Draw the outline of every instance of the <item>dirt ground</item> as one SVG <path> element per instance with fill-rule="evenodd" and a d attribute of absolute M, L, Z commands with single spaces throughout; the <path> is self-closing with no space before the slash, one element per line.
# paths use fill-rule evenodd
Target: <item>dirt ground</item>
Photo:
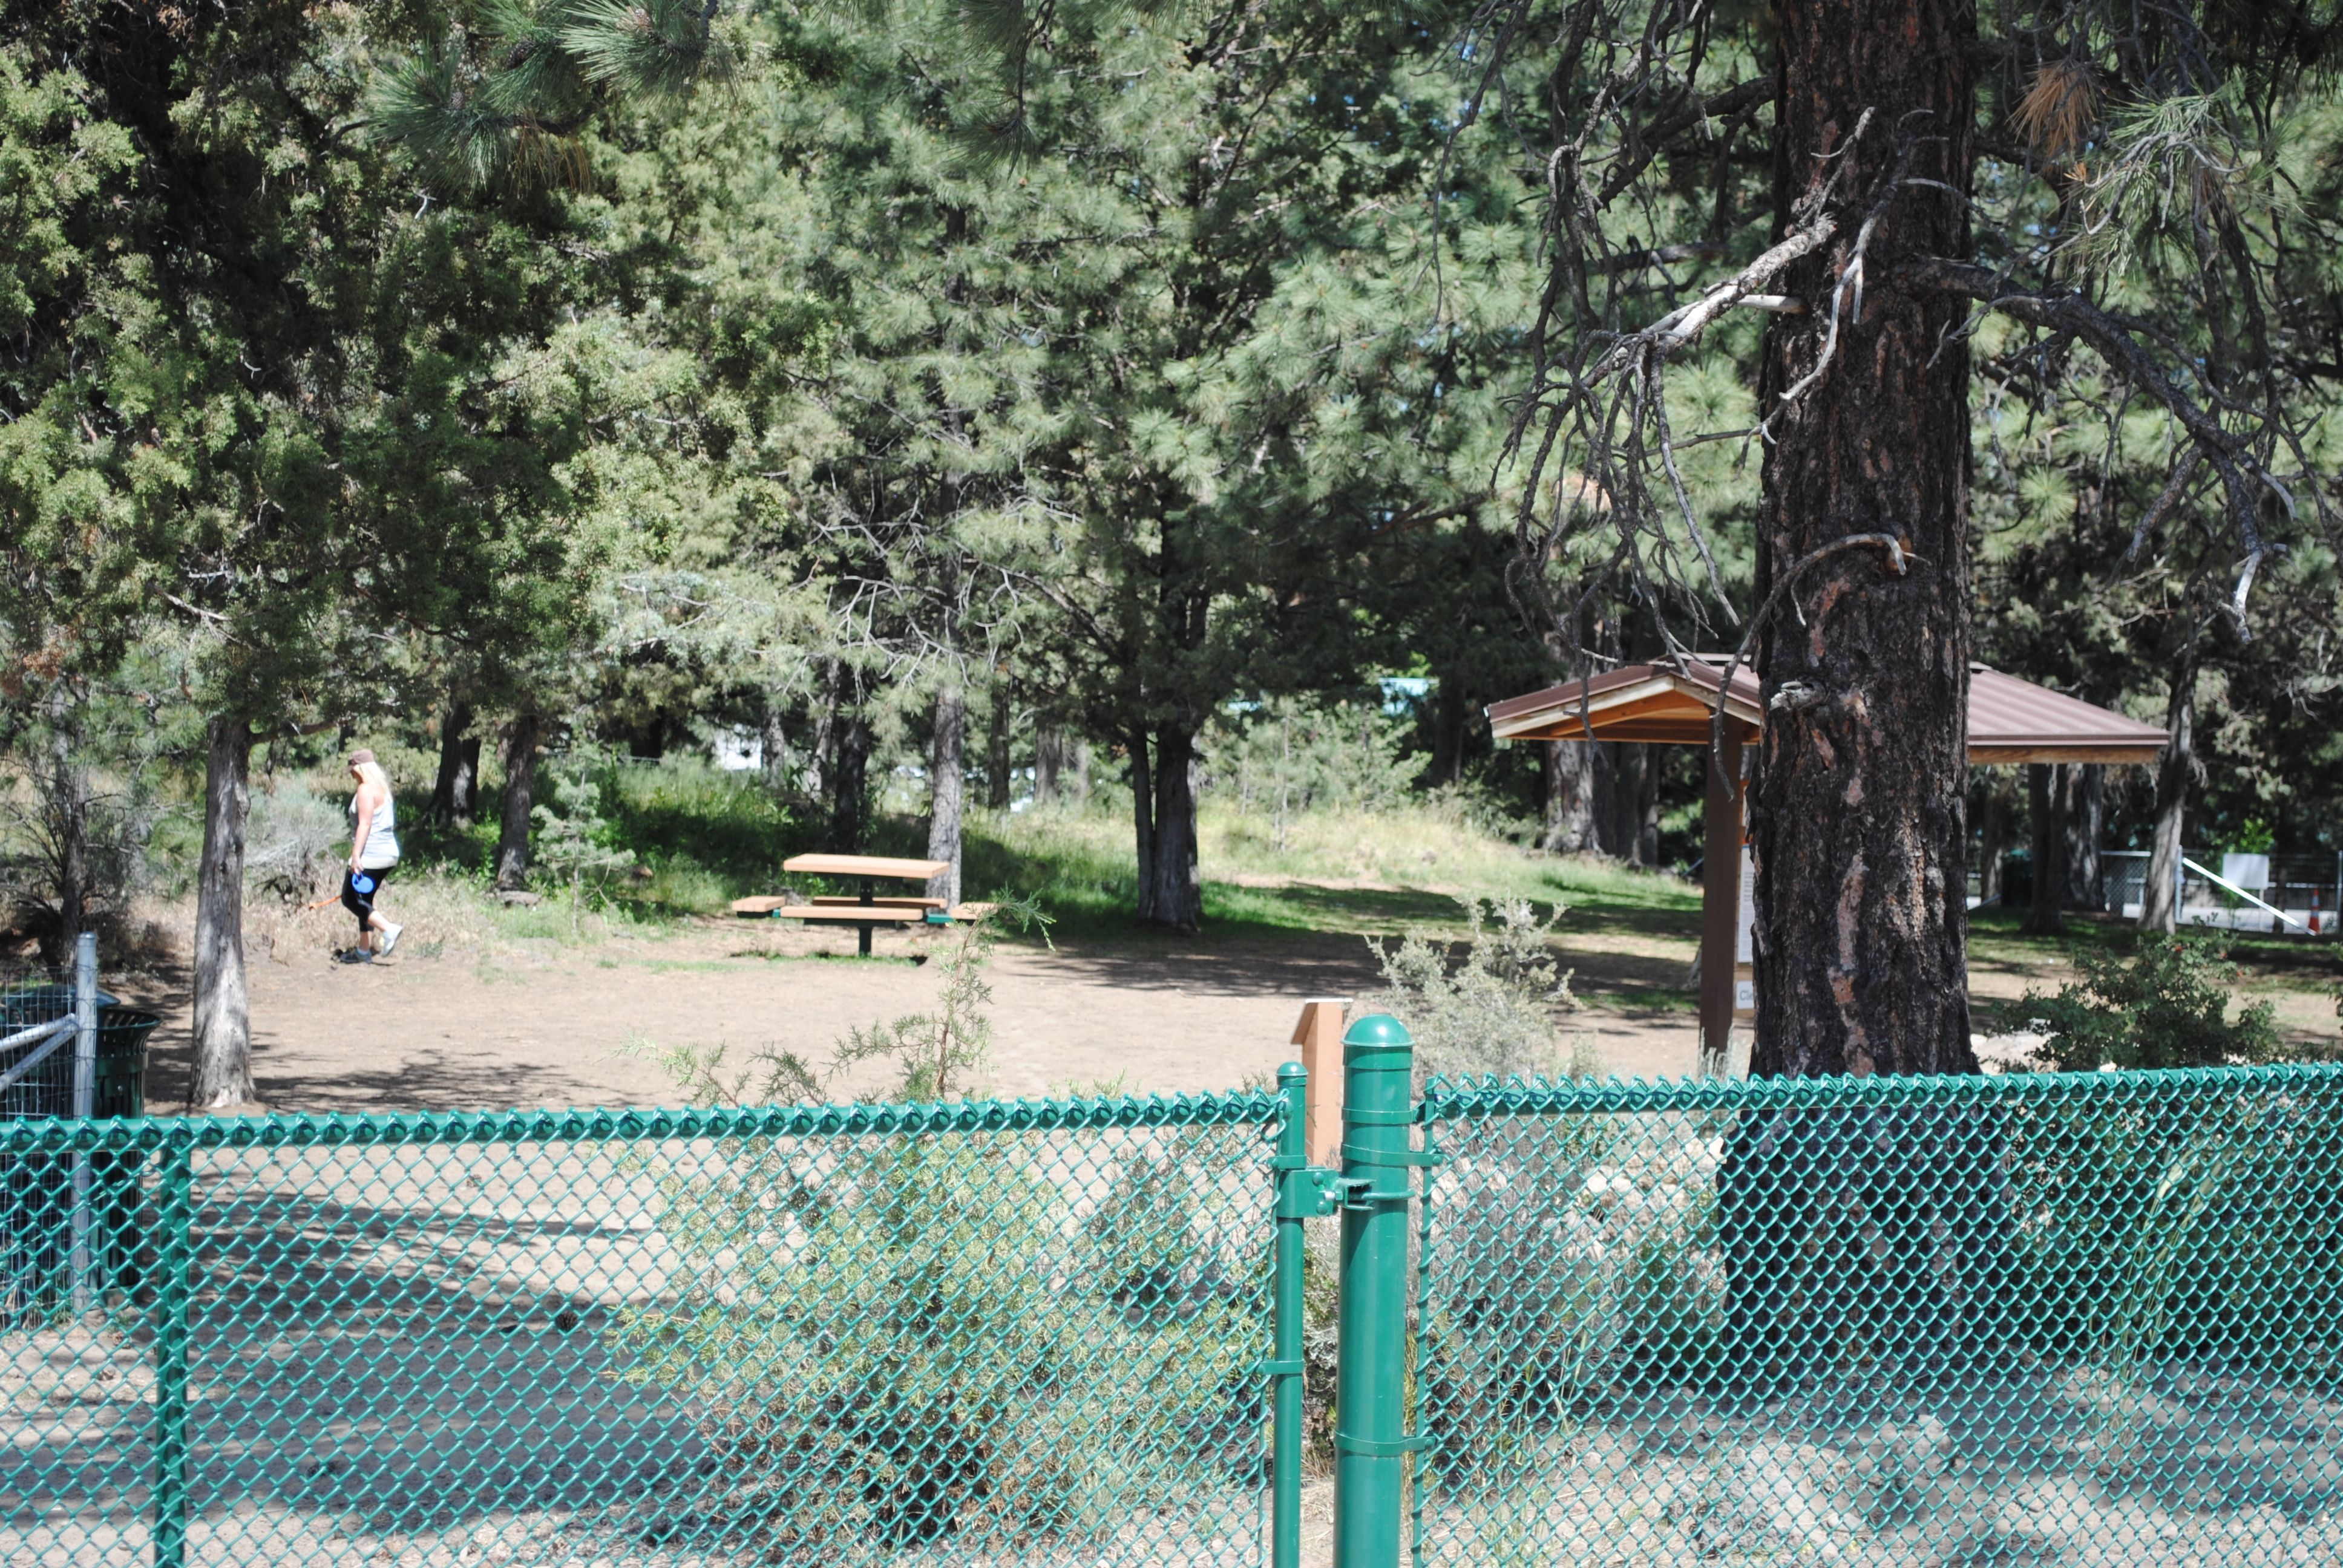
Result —
<path fill-rule="evenodd" d="M 292 1111 L 373 1111 L 673 1103 L 679 1096 L 664 1070 L 628 1047 L 722 1044 L 736 1054 L 771 1045 L 823 1061 L 846 1030 L 920 1010 L 936 995 L 935 935 L 880 931 L 871 961 L 854 959 L 852 932 L 709 919 L 654 938 L 613 937 L 587 946 L 503 938 L 481 948 L 430 947 L 419 924 L 393 958 L 362 969 L 330 961 L 337 924 L 255 949 L 249 967 L 256 1080 L 266 1107 Z M 1141 936 L 1001 947 L 993 966 L 991 1092 L 1010 1097 L 1109 1088 L 1152 1093 L 1227 1089 L 1269 1073 L 1297 1052 L 1287 1041 L 1305 1000 L 1361 995 L 1379 983 L 1373 957 L 1358 935 L 1301 932 L 1207 934 L 1189 939 Z M 1563 957 L 1597 1002 L 1557 1018 L 1561 1030 L 1592 1038 L 1612 1071 L 1653 1076 L 1692 1070 L 1697 1030 L 1682 982 L 1691 941 L 1586 934 L 1569 943 Z M 161 1011 L 148 1086 L 152 1110 L 167 1113 L 185 1098 L 189 1037 L 186 973 L 168 968 L 109 984 L 127 1000 Z"/>
<path fill-rule="evenodd" d="M 770 1045 L 822 1062 L 847 1030 L 917 1011 L 935 998 L 938 933 L 879 932 L 872 960 L 854 959 L 852 932 L 708 918 L 653 935 L 614 934 L 582 945 L 497 935 L 435 941 L 428 922 L 417 920 L 395 958 L 364 969 L 333 964 L 328 949 L 346 933 L 336 910 L 248 944 L 256 1079 L 266 1107 L 292 1111 L 394 1111 L 673 1103 L 679 1096 L 664 1069 L 628 1048 L 723 1045 L 737 1056 Z M 1001 947 L 993 967 L 991 1093 L 1011 1097 L 1072 1091 L 1174 1092 L 1226 1089 L 1264 1077 L 1296 1053 L 1288 1042 L 1302 1001 L 1360 995 L 1378 987 L 1375 959 L 1359 934 L 1252 929 L 1182 938 L 1137 933 Z M 1682 931 L 1616 930 L 1575 914 L 1564 922 L 1558 953 L 1581 1005 L 1556 1017 L 1560 1036 L 1590 1040 L 1610 1073 L 1649 1078 L 1692 1072 L 1698 1045 L 1693 995 L 1684 983 L 1695 945 L 1692 915 Z M 108 982 L 127 999 L 163 1012 L 149 1081 L 150 1109 L 166 1114 L 185 1100 L 189 1039 L 186 976 L 182 966 Z M 2051 989 L 2071 970 L 2056 957 L 1981 942 L 1972 962 L 1972 992 L 1981 1005 L 2016 998 L 2029 985 Z M 2308 1034 L 2334 1027 L 2326 996 L 2279 994 L 2282 1029 Z M 876 1077 L 845 1081 L 848 1092 L 880 1089 Z M 2002 1042 L 1979 1041 L 1986 1056 L 2008 1053 Z"/>

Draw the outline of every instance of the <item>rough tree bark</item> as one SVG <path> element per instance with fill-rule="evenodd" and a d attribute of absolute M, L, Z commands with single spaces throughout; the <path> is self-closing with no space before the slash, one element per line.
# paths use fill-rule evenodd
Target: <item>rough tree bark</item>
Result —
<path fill-rule="evenodd" d="M 1063 732 L 1053 726 L 1043 724 L 1036 728 L 1033 802 L 1037 807 L 1053 804 L 1060 795 L 1060 775 L 1065 760 L 1065 743 Z"/>
<path fill-rule="evenodd" d="M 996 678 L 991 689 L 987 738 L 986 764 L 987 807 L 995 810 L 1007 810 L 1011 803 L 1011 792 L 1013 708 L 1006 678 Z"/>
<path fill-rule="evenodd" d="M 949 869 L 927 882 L 927 897 L 944 899 L 948 906 L 960 901 L 963 801 L 963 760 L 965 732 L 965 694 L 957 685 L 949 685 L 937 695 L 934 709 L 930 770 L 931 805 L 927 858 L 949 862 Z"/>
<path fill-rule="evenodd" d="M 1461 785 L 1469 730 L 1470 701 L 1461 678 L 1450 673 L 1438 677 L 1434 697 L 1431 756 L 1429 765 L 1419 781 L 1429 789 Z"/>
<path fill-rule="evenodd" d="M 2003 889 L 2004 859 L 2009 844 L 2009 799 L 1997 776 L 1989 776 L 1983 790 L 1979 817 L 1980 846 L 1979 890 L 1981 900 L 1989 904 L 1999 899 Z"/>
<path fill-rule="evenodd" d="M 196 905 L 193 958 L 193 1069 L 188 1103 L 210 1109 L 232 1109 L 253 1101 L 256 1091 L 251 1071 L 248 999 L 242 924 L 252 733 L 242 717 L 216 716 L 207 727 L 205 790 L 205 830 L 196 879 Z"/>
<path fill-rule="evenodd" d="M 2069 907 L 2099 910 L 2106 903 L 2101 846 L 2105 826 L 2105 769 L 2101 763 L 2067 764 L 2064 769 L 2063 814 L 2065 824 L 2066 901 Z"/>
<path fill-rule="evenodd" d="M 505 784 L 498 845 L 496 855 L 494 886 L 499 891 L 518 891 L 526 887 L 530 859 L 530 838 L 534 765 L 542 737 L 542 719 L 532 708 L 525 708 L 511 720 L 506 734 L 503 759 Z"/>
<path fill-rule="evenodd" d="M 1129 782 L 1132 797 L 1136 865 L 1138 869 L 1137 912 L 1141 921 L 1154 919 L 1150 895 L 1151 885 L 1149 871 L 1154 860 L 1154 801 L 1148 733 L 1143 727 L 1133 726 L 1126 739 Z"/>
<path fill-rule="evenodd" d="M 828 769 L 833 754 L 840 672 L 838 659 L 825 659 L 820 694 L 812 708 L 812 733 L 801 788 L 809 799 L 820 800 L 823 796 Z"/>
<path fill-rule="evenodd" d="M 1590 745 L 1583 740 L 1555 740 L 1544 743 L 1544 804 L 1541 848 L 1549 852 L 1575 854 L 1594 847 L 1593 804 L 1594 777 Z"/>
<path fill-rule="evenodd" d="M 1974 12 L 1959 0 L 1853 7 L 1813 0 L 1777 5 L 1778 87 L 1775 174 L 1775 233 L 1786 233 L 1793 211 L 1838 173 L 1836 239 L 1782 275 L 1783 292 L 1809 303 L 1806 314 L 1769 318 L 1760 404 L 1780 413 L 1765 457 L 1755 600 L 1813 551 L 1853 534 L 1885 532 L 1904 540 L 1908 558 L 1900 577 L 1877 549 L 1845 550 L 1806 573 L 1795 589 L 1802 615 L 1776 614 L 1760 632 L 1757 664 L 1768 713 L 1749 802 L 1756 874 L 1755 1074 L 1975 1071 L 1966 983 L 1965 856 L 1966 710 L 1970 646 L 1966 527 L 1968 367 L 1961 302 L 1902 294 L 1884 281 L 1906 257 L 1967 255 Z M 1833 359 L 1795 405 L 1781 399 L 1819 364 L 1834 315 L 1834 292 L 1874 211 L 1860 317 L 1839 312 Z M 1911 180 L 1882 204 L 1903 141 Z"/>
<path fill-rule="evenodd" d="M 439 759 L 434 790 L 427 815 L 431 822 L 468 829 L 471 826 L 478 805 L 478 780 L 480 741 L 474 729 L 474 711 L 469 704 L 460 699 L 451 702 L 441 729 Z"/>
<path fill-rule="evenodd" d="M 2028 764 L 2028 795 L 2033 884 L 2028 912 L 2023 929 L 2027 934 L 2046 935 L 2062 932 L 2066 883 L 2065 798 L 2063 769 L 2053 763 Z"/>
<path fill-rule="evenodd" d="M 45 812 L 47 817 L 56 889 L 56 920 L 44 934 L 41 951 L 45 961 L 55 967 L 71 963 L 78 938 L 87 924 L 91 886 L 91 859 L 89 850 L 90 774 L 72 718 L 72 702 L 61 693 L 52 710 L 50 776 L 46 782 Z"/>
<path fill-rule="evenodd" d="M 1640 754 L 1634 814 L 1634 835 L 1629 857 L 1631 864 L 1648 869 L 1656 868 L 1659 863 L 1659 791 L 1661 759 L 1657 749 L 1650 744 L 1638 744 L 1636 748 Z"/>
<path fill-rule="evenodd" d="M 1197 803 L 1201 763 L 1192 724 L 1178 718 L 1159 722 L 1153 730 L 1153 765 L 1134 769 L 1134 795 L 1142 774 L 1151 772 L 1151 809 L 1144 804 L 1137 806 L 1140 885 L 1139 910 L 1141 920 L 1190 933 L 1201 928 L 1201 884 L 1198 857 Z M 1137 753 L 1145 756 L 1143 741 Z"/>
<path fill-rule="evenodd" d="M 868 719 L 858 707 L 840 713 L 836 729 L 830 841 L 832 853 L 856 854 L 863 851 L 867 835 L 868 763 L 874 739 Z"/>
<path fill-rule="evenodd" d="M 2167 708 L 2167 745 L 2158 768 L 2157 817 L 2143 894 L 2140 929 L 2168 933 L 2177 930 L 2186 805 L 2193 770 L 2193 726 L 2196 666 L 2194 638 L 2175 678 Z"/>
<path fill-rule="evenodd" d="M 762 773 L 768 788 L 778 794 L 786 789 L 789 775 L 790 756 L 783 714 L 778 701 L 767 705 L 759 724 L 759 751 Z"/>
<path fill-rule="evenodd" d="M 1780 288 L 1807 310 L 1769 318 L 1758 403 L 1774 419 L 1765 457 L 1754 600 L 1795 595 L 1759 627 L 1756 659 L 1766 718 L 1747 795 L 1755 869 L 1754 1075 L 1976 1073 L 1966 985 L 1966 715 L 1970 644 L 1966 514 L 1968 367 L 1960 303 L 1915 297 L 1886 282 L 1906 258 L 1968 255 L 1975 12 L 1962 0 L 1910 0 L 1896 6 L 1776 0 L 1775 235 L 1830 189 L 1834 239 L 1781 274 Z M 1746 1389 L 1761 1399 L 1844 1371 L 1849 1352 L 1947 1375 L 1977 1375 L 2007 1340 L 2001 1307 L 2012 1292 L 2002 1135 L 1991 1111 L 1931 1106 L 1765 1107 L 1736 1119 L 1717 1178 L 1730 1354 Z M 1901 541 L 1901 558 L 1874 545 L 1828 549 L 1853 536 L 1883 534 Z M 1857 265 L 1870 286 L 1848 299 Z"/>

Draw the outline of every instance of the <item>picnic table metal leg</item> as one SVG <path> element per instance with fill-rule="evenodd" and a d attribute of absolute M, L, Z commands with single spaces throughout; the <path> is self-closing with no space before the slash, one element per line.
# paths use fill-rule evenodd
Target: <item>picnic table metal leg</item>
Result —
<path fill-rule="evenodd" d="M 868 921 L 859 923 L 858 956 L 867 957 L 871 956 L 873 924 Z M 874 902 L 873 879 L 864 877 L 860 883 L 860 902 L 867 907 Z"/>

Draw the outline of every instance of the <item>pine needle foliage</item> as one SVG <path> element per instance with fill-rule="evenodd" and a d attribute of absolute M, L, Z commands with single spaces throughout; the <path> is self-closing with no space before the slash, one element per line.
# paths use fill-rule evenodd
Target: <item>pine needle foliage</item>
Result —
<path fill-rule="evenodd" d="M 717 28 L 718 0 L 481 0 L 468 21 L 453 27 L 442 42 L 386 65 L 376 76 L 370 92 L 371 128 L 377 137 L 401 152 L 428 186 L 446 193 L 583 186 L 590 172 L 585 134 L 595 115 L 617 103 L 637 110 L 671 109 L 702 83 L 729 81 L 737 65 L 736 52 Z"/>

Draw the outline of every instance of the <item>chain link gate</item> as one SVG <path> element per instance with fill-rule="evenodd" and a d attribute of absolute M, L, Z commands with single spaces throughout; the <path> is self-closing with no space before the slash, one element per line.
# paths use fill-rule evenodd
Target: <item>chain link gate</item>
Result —
<path fill-rule="evenodd" d="M 0 1162 L 17 1174 L 86 1161 L 101 1171 L 98 1304 L 17 1290 L 0 1316 L 0 1560 L 14 1564 L 508 1563 L 686 1568 L 721 1563 L 1255 1563 L 1265 1558 L 1276 1151 L 1289 1115 L 1280 1094 L 670 1112 L 32 1121 L 0 1127 Z M 0 1200 L 0 1243 L 13 1259 L 55 1250 L 56 1206 Z"/>

